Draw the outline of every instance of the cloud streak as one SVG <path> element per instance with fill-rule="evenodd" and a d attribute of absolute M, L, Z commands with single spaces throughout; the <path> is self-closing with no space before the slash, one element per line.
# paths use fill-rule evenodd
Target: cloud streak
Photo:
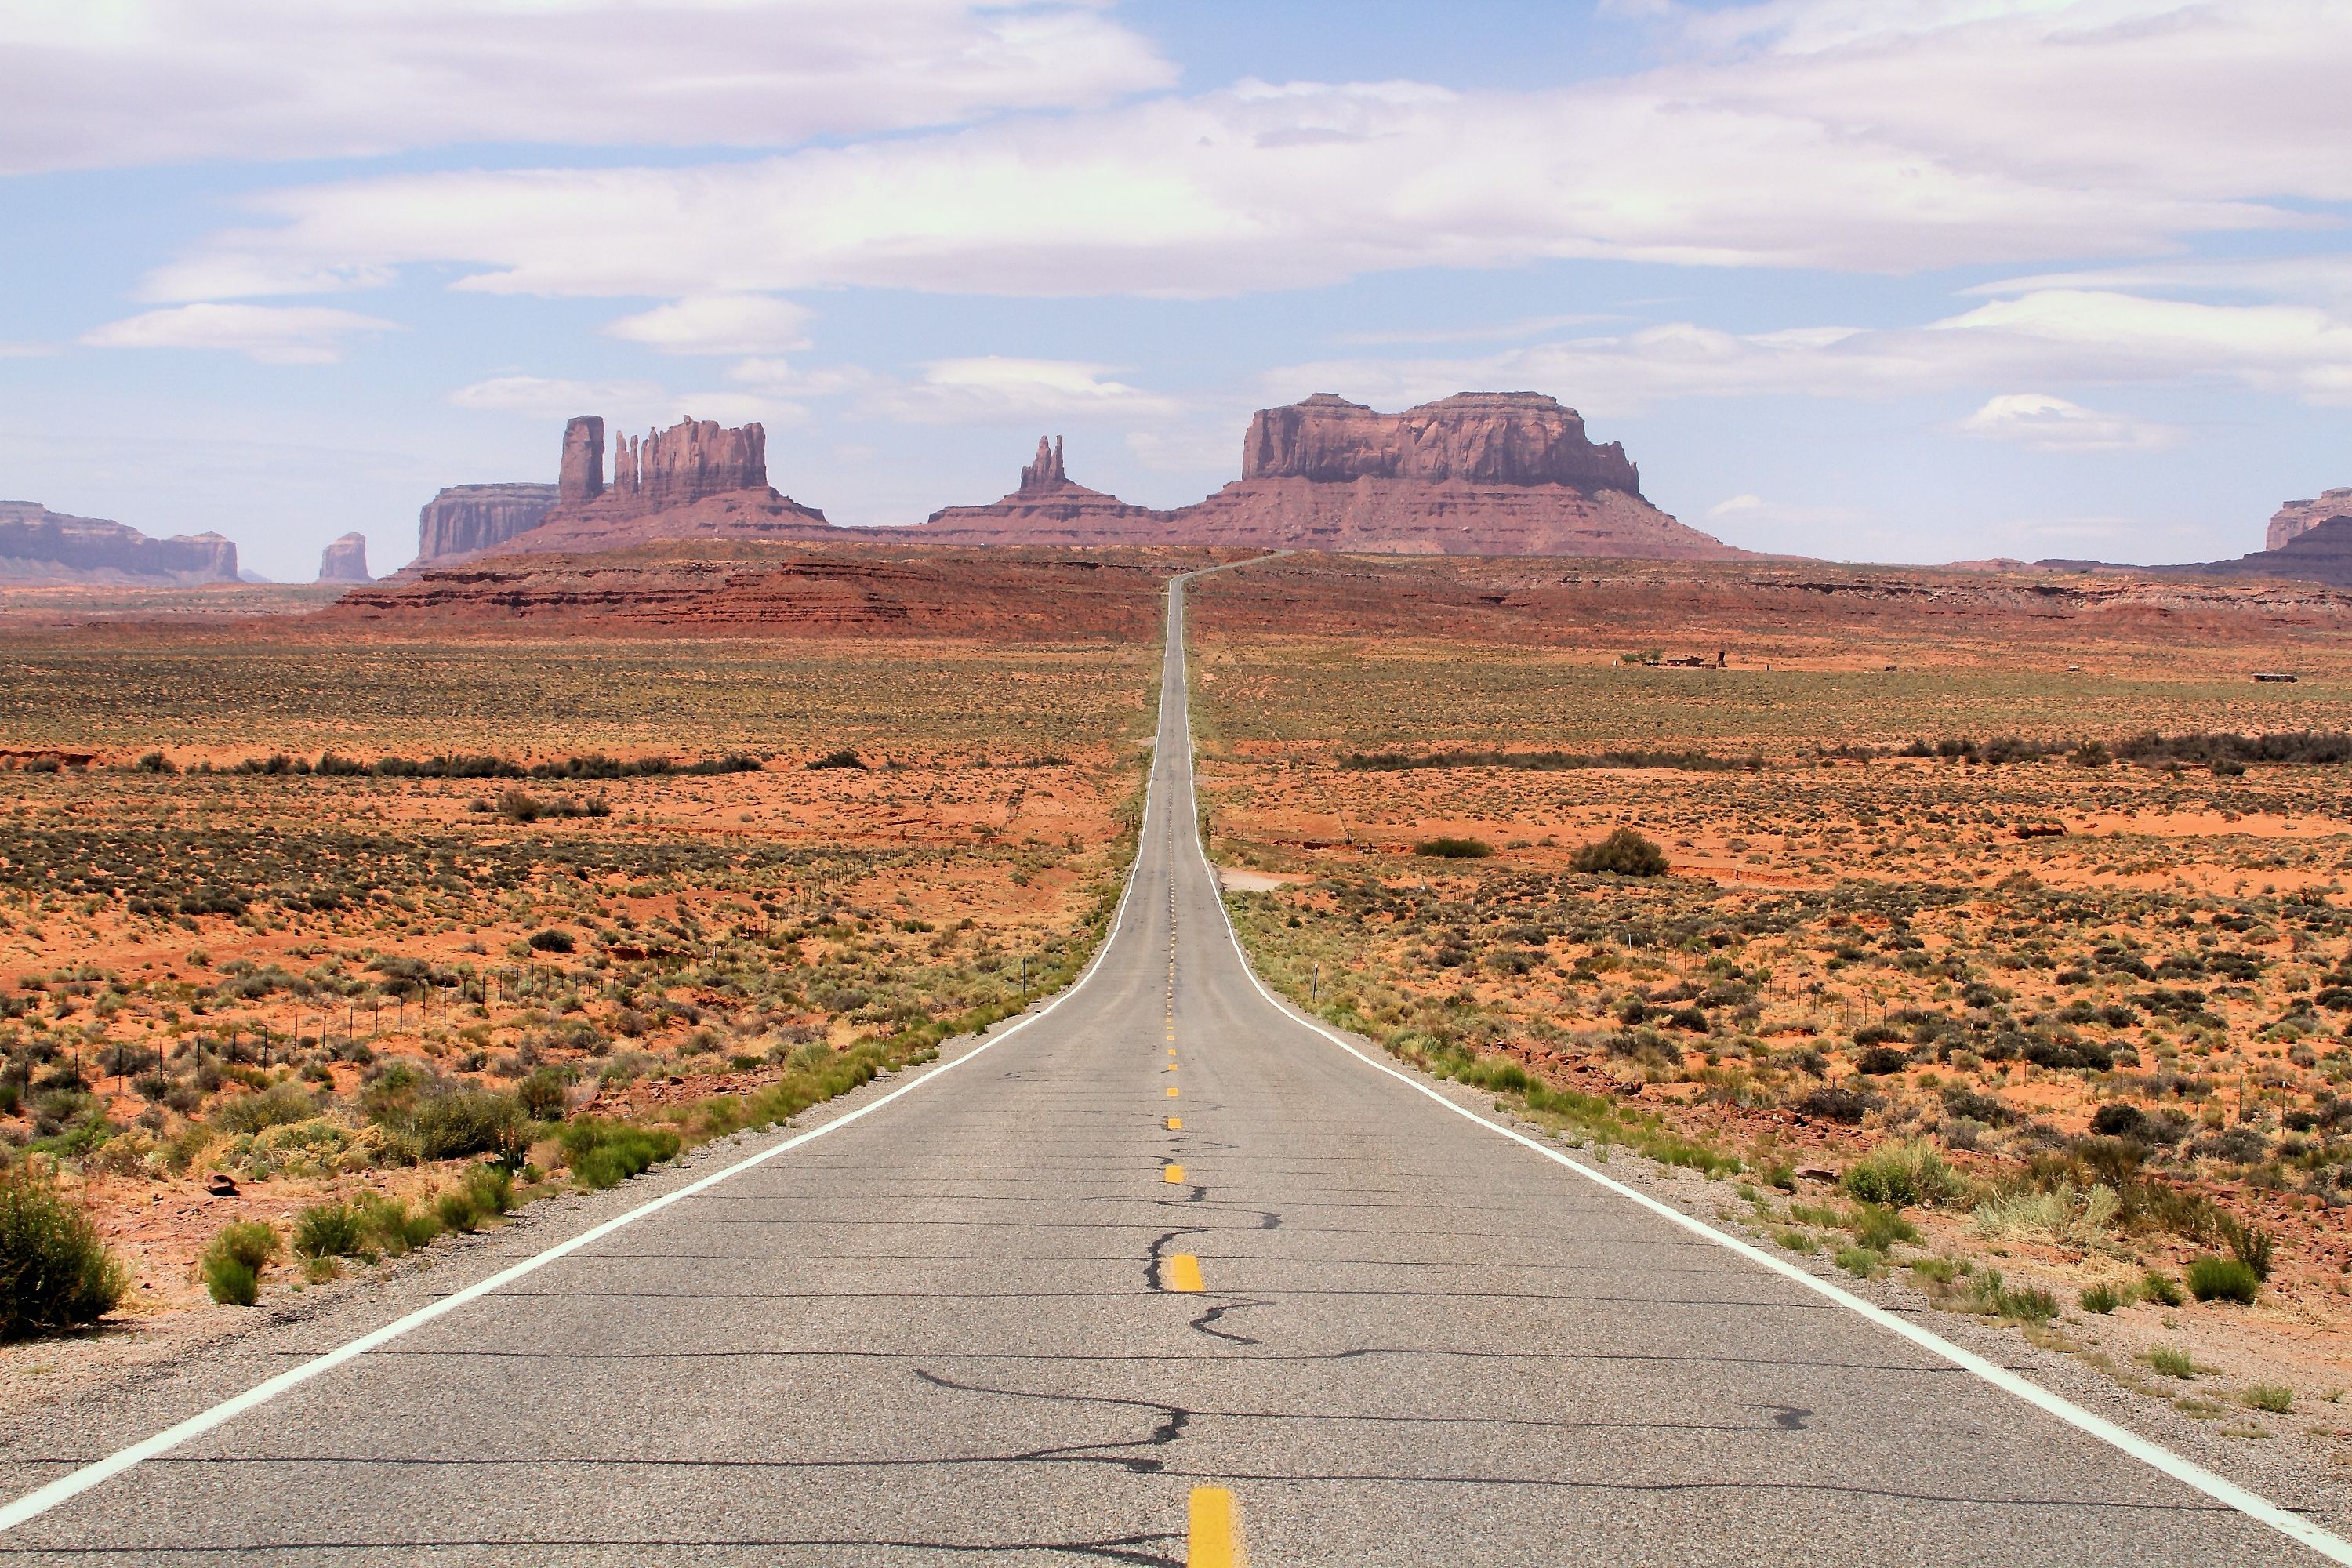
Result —
<path fill-rule="evenodd" d="M 149 311 L 97 327 L 81 336 L 82 344 L 103 348 L 176 349 L 236 352 L 263 363 L 293 365 L 333 363 L 341 358 L 347 338 L 402 330 L 395 322 L 359 313 L 320 307 L 279 307 L 231 303 L 194 303 Z"/>

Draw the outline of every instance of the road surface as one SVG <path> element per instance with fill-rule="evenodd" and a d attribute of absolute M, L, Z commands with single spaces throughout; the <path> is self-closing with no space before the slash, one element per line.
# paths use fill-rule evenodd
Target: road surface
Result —
<path fill-rule="evenodd" d="M 1228 1488 L 1258 1568 L 1316 1564 L 2317 1563 L 2285 1536 L 1831 1300 L 1468 1119 L 1279 1010 L 1252 982 L 1232 942 L 1195 834 L 1184 683 L 1171 659 L 1139 860 L 1117 931 L 1089 974 L 1056 1005 L 863 1115 L 620 1226 L 84 1489 L 0 1532 L 0 1552 L 59 1562 L 730 1563 L 1183 1563 L 1194 1488 Z M 0 1455 L 0 1479 L 16 1497 L 336 1343 L 348 1312 L 278 1335 L 260 1366 L 211 1364 L 154 1377 L 98 1439 L 60 1419 L 54 1440 Z"/>

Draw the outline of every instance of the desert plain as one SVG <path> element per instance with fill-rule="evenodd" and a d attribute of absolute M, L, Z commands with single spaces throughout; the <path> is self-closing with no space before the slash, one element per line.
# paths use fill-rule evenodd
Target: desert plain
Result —
<path fill-rule="evenodd" d="M 218 1288 L 223 1227 L 268 1226 L 250 1294 L 265 1305 L 353 1288 L 543 1194 L 614 1182 L 703 1138 L 781 1121 L 1014 1011 L 1075 974 L 1104 926 L 1129 857 L 1153 721 L 1160 587 L 1178 570 L 1248 560 L 1194 589 L 1192 667 L 1206 831 L 1239 932 L 1263 973 L 1304 1006 L 1608 1162 L 1657 1162 L 1714 1183 L 1718 1224 L 1848 1277 L 1913 1284 L 1946 1310 L 2003 1323 L 2247 1442 L 2291 1442 L 2347 1461 L 2352 1113 L 2352 595 L 2317 587 L 1738 563 L 1647 563 L 1100 550 L 956 552 L 831 544 L 691 546 L 485 563 L 348 594 L 46 590 L 0 595 L 0 1135 L 89 1209 L 126 1276 L 121 1306 L 96 1330 L 0 1351 L 0 1389 L 19 1403 L 100 1368 L 236 1331 L 249 1310 Z M 1659 863 L 1591 858 L 1620 829 L 1654 847 Z"/>

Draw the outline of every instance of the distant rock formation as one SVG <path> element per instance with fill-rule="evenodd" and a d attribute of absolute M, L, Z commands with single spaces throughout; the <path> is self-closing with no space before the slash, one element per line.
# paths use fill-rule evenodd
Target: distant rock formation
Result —
<path fill-rule="evenodd" d="M 2327 521 L 2352 516 L 2352 487 L 2329 489 L 2315 499 L 2285 502 L 2269 521 L 2264 546 L 2265 551 L 2279 551 L 2292 541 Z"/>
<path fill-rule="evenodd" d="M 1050 490 L 1067 482 L 1061 437 L 1054 437 L 1049 448 L 1047 437 L 1040 436 L 1035 460 L 1022 468 L 1018 493 L 1030 494 Z"/>
<path fill-rule="evenodd" d="M 627 510 L 641 515 L 688 507 L 707 498 L 733 492 L 768 489 L 763 426 L 756 422 L 739 428 L 726 428 L 711 421 L 685 420 L 669 429 L 634 439 L 624 435 L 616 442 L 607 511 Z M 567 433 L 565 454 L 568 466 L 572 451 L 572 430 L 593 426 L 597 450 L 602 453 L 602 420 L 575 418 Z M 562 505 L 574 505 L 568 489 Z"/>
<path fill-rule="evenodd" d="M 805 507 L 769 487 L 763 427 L 758 422 L 732 429 L 710 421 L 684 420 L 666 430 L 614 438 L 611 482 L 604 480 L 604 426 L 600 416 L 572 418 L 565 429 L 555 503 L 529 529 L 500 542 L 510 552 L 589 552 L 630 547 L 666 538 L 813 539 L 835 535 L 821 510 Z"/>
<path fill-rule="evenodd" d="M 1254 416 L 1244 440 L 1243 479 L 1174 515 L 1177 542 L 1327 550 L 1502 556 L 1550 555 L 1682 560 L 1737 557 L 1744 553 L 1661 512 L 1640 496 L 1638 471 L 1618 445 L 1589 442 L 1580 416 L 1546 395 L 1524 393 L 1464 393 L 1391 416 L 1325 393 Z"/>
<path fill-rule="evenodd" d="M 326 546 L 322 553 L 318 580 L 322 583 L 368 583 L 373 581 L 366 563 L 366 540 L 363 534 L 353 531 L 341 535 Z"/>
<path fill-rule="evenodd" d="M 1081 545 L 1175 544 L 1469 555 L 1559 555 L 1675 559 L 1730 558 L 1746 553 L 1676 521 L 1640 497 L 1638 471 L 1619 445 L 1590 443 L 1580 415 L 1549 396 L 1532 393 L 1472 393 L 1388 416 L 1327 393 L 1254 415 L 1244 438 L 1241 479 L 1200 502 L 1168 512 L 1136 506 L 1067 480 L 1059 442 L 1041 438 L 1035 461 L 1023 468 L 1021 489 L 987 506 L 950 508 L 933 513 L 919 533 L 944 542 Z"/>
<path fill-rule="evenodd" d="M 442 564 L 479 555 L 539 525 L 558 501 L 558 486 L 536 483 L 465 484 L 444 489 L 420 510 L 418 556 L 411 568 Z"/>
<path fill-rule="evenodd" d="M 604 491 L 604 424 L 601 416 L 585 416 L 570 418 L 565 430 L 559 467 L 558 504 L 579 505 L 596 500 Z"/>
<path fill-rule="evenodd" d="M 1529 487 L 1548 485 L 1639 493 L 1639 472 L 1617 443 L 1597 447 L 1587 439 L 1581 416 L 1549 396 L 1534 393 L 1464 393 L 1390 416 L 1329 394 L 1317 394 L 1297 405 L 1256 412 L 1245 436 L 1242 481 L 1292 478 L 1329 484 L 1368 479 Z"/>
<path fill-rule="evenodd" d="M 0 583 L 17 584 L 107 584 L 145 586 L 184 586 L 239 581 L 236 544 L 216 532 L 155 540 L 121 522 L 59 514 L 34 502 L 0 501 Z"/>
<path fill-rule="evenodd" d="M 2344 512 L 2327 515 L 2289 534 L 2284 542 L 2231 560 L 2152 568 L 2118 568 L 2126 571 L 2144 571 L 2168 574 L 2262 577 L 2319 584 L 2337 587 L 2352 587 L 2352 506 Z M 2327 495 L 2352 498 L 2352 491 L 2329 491 Z"/>
<path fill-rule="evenodd" d="M 1022 468 L 1019 489 L 988 505 L 948 508 L 931 513 L 916 536 L 939 542 L 1078 545 L 1169 543 L 1172 515 L 1128 503 L 1067 479 L 1061 438 L 1040 437 L 1034 461 Z"/>

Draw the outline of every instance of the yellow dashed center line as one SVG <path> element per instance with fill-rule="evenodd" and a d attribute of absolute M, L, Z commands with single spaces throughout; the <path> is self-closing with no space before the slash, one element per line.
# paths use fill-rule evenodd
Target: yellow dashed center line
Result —
<path fill-rule="evenodd" d="M 1171 1116 L 1165 1120 L 1166 1128 L 1171 1131 L 1181 1131 L 1182 1127 L 1181 1117 Z"/>
<path fill-rule="evenodd" d="M 1182 1184 L 1185 1179 L 1184 1167 L 1180 1164 L 1171 1163 L 1163 1166 L 1163 1180 L 1171 1184 Z"/>
<path fill-rule="evenodd" d="M 1228 1489 L 1204 1486 L 1192 1489 L 1190 1498 L 1186 1568 L 1248 1568 L 1236 1500 Z"/>
<path fill-rule="evenodd" d="M 1177 1292 L 1198 1293 L 1204 1291 L 1205 1286 L 1198 1258 L 1190 1254 L 1174 1254 L 1167 1259 L 1163 1276 L 1167 1289 Z"/>
<path fill-rule="evenodd" d="M 1179 1098 L 1179 1091 L 1177 1086 L 1170 1085 L 1166 1092 L 1168 1098 Z"/>

